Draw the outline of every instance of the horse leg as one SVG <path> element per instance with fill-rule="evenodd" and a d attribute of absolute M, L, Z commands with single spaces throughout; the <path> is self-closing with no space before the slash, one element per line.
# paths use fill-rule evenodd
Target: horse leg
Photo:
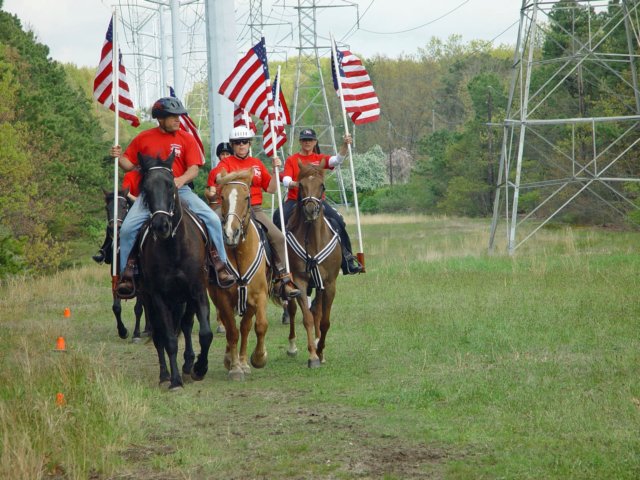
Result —
<path fill-rule="evenodd" d="M 198 319 L 199 327 L 199 338 L 200 350 L 197 361 L 191 374 L 192 378 L 197 381 L 202 380 L 208 371 L 208 353 L 213 340 L 213 333 L 210 324 L 210 308 L 206 290 L 204 288 L 198 293 L 196 304 L 196 315 Z"/>
<path fill-rule="evenodd" d="M 266 298 L 267 294 L 265 293 L 259 295 L 256 303 L 255 322 L 256 346 L 251 356 L 251 365 L 257 368 L 263 368 L 267 362 L 267 352 L 265 342 L 265 338 L 268 327 L 268 322 L 266 314 Z"/>
<path fill-rule="evenodd" d="M 177 363 L 178 341 L 175 328 L 179 326 L 179 323 L 184 312 L 182 305 L 166 305 L 164 298 L 155 298 L 153 300 L 156 307 L 157 316 L 159 321 L 153 325 L 154 336 L 159 322 L 162 332 L 159 334 L 164 344 L 164 348 L 169 359 L 170 377 L 169 391 L 173 391 L 182 388 L 183 383 Z"/>
<path fill-rule="evenodd" d="M 138 343 L 141 341 L 140 326 L 140 322 L 142 315 L 144 311 L 142 302 L 140 298 L 136 296 L 136 302 L 134 306 L 135 321 L 135 325 L 134 332 L 132 340 L 134 343 Z M 145 314 L 145 333 L 149 336 L 148 323 L 148 319 Z"/>
<path fill-rule="evenodd" d="M 325 363 L 324 352 L 326 338 L 330 325 L 330 319 L 332 304 L 335 297 L 336 287 L 335 281 L 328 285 L 325 283 L 325 290 L 323 296 L 322 308 L 320 312 L 321 316 L 319 323 L 320 336 L 317 345 L 317 353 L 322 363 Z"/>
<path fill-rule="evenodd" d="M 296 301 L 289 301 L 287 306 L 287 310 L 289 319 L 290 333 L 289 332 L 287 355 L 290 356 L 296 356 L 298 351 L 296 346 L 295 323 L 295 318 L 297 307 Z"/>
<path fill-rule="evenodd" d="M 251 373 L 251 369 L 248 360 L 247 351 L 248 337 L 253 325 L 253 317 L 255 313 L 255 307 L 247 304 L 247 309 L 240 322 L 240 345 L 239 356 L 240 366 L 245 374 Z"/>
<path fill-rule="evenodd" d="M 306 291 L 303 291 L 303 294 L 296 298 L 300 307 L 303 317 L 303 324 L 307 334 L 307 348 L 309 353 L 308 366 L 310 368 L 318 368 L 321 364 L 319 357 L 317 356 L 315 342 L 315 333 L 314 318 L 308 306 Z"/>
<path fill-rule="evenodd" d="M 194 320 L 193 319 L 194 312 L 192 306 L 188 306 L 181 319 L 180 324 L 181 330 L 183 334 L 185 343 L 185 349 L 183 354 L 184 362 L 182 369 L 183 374 L 188 375 L 192 373 L 194 364 L 195 356 L 192 340 L 192 332 Z"/>
<path fill-rule="evenodd" d="M 225 348 L 224 365 L 228 372 L 228 380 L 244 380 L 244 373 L 240 367 L 238 352 L 238 347 L 239 331 L 236 325 L 234 309 L 232 302 L 233 296 L 229 293 L 225 292 L 216 297 L 216 306 L 225 329 L 225 334 L 227 343 Z"/>
<path fill-rule="evenodd" d="M 117 328 L 118 334 L 121 339 L 126 339 L 128 336 L 128 331 L 122 321 L 121 316 L 121 299 L 115 295 L 115 291 L 113 294 L 113 299 L 112 310 L 116 319 L 117 324 Z"/>
<path fill-rule="evenodd" d="M 166 362 L 165 353 L 164 336 L 162 334 L 158 324 L 153 330 L 152 339 L 157 352 L 158 360 L 160 369 L 159 380 L 160 385 L 170 381 L 170 377 Z M 153 321 L 158 318 L 158 315 L 151 300 L 145 298 L 144 302 L 145 304 L 144 310 L 146 315 Z"/>
<path fill-rule="evenodd" d="M 320 337 L 320 327 L 321 319 L 323 315 L 323 307 L 325 296 L 325 290 L 316 289 L 316 294 L 314 300 L 310 309 L 312 316 L 313 314 L 314 322 L 315 344 L 317 349 L 318 342 Z"/>

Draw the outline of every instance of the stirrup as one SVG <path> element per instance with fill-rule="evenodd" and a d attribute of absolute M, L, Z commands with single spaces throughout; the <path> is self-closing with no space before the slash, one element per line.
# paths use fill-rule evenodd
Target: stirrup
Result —
<path fill-rule="evenodd" d="M 297 297 L 301 295 L 301 292 L 295 284 L 292 279 L 290 274 L 280 274 L 276 279 L 276 284 L 278 288 L 278 292 L 279 296 L 282 300 L 289 300 Z M 289 286 L 289 293 L 286 292 L 287 286 Z"/>
<path fill-rule="evenodd" d="M 116 295 L 121 299 L 133 299 L 136 295 L 136 291 L 135 282 L 131 279 L 124 279 L 122 278 L 116 287 Z"/>

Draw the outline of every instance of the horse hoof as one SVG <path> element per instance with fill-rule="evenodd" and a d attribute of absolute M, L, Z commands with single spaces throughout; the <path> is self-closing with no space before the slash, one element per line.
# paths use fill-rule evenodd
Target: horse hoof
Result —
<path fill-rule="evenodd" d="M 250 359 L 251 363 L 251 365 L 255 368 L 263 368 L 266 366 L 267 362 L 267 355 L 265 354 L 259 357 L 252 355 Z"/>
<path fill-rule="evenodd" d="M 281 320 L 283 325 L 286 325 L 290 323 L 289 315 L 288 312 L 284 311 L 282 315 L 282 320 Z"/>
<path fill-rule="evenodd" d="M 225 328 L 221 325 L 217 325 L 216 333 L 221 334 L 227 333 L 226 332 Z"/>
<path fill-rule="evenodd" d="M 298 352 L 297 348 L 296 350 L 287 350 L 287 355 L 291 357 L 296 357 Z"/>
<path fill-rule="evenodd" d="M 139 337 L 133 337 L 131 341 L 134 344 L 140 344 L 142 341 L 143 340 Z"/>
<path fill-rule="evenodd" d="M 191 372 L 190 377 L 195 381 L 201 381 L 204 379 L 204 375 L 199 375 L 194 372 Z"/>
<path fill-rule="evenodd" d="M 174 386 L 170 386 L 168 390 L 169 390 L 169 392 L 175 393 L 183 390 L 183 386 L 181 385 L 176 385 Z"/>
<path fill-rule="evenodd" d="M 320 359 L 318 359 L 310 360 L 312 359 L 308 360 L 308 368 L 318 368 L 321 366 L 321 362 Z"/>
<path fill-rule="evenodd" d="M 128 331 L 126 330 L 122 331 L 124 332 L 119 332 L 118 334 L 121 339 L 123 339 L 123 340 L 128 338 Z"/>
<path fill-rule="evenodd" d="M 228 375 L 228 379 L 234 381 L 244 381 L 245 374 L 244 373 L 241 369 L 237 369 L 229 371 Z"/>

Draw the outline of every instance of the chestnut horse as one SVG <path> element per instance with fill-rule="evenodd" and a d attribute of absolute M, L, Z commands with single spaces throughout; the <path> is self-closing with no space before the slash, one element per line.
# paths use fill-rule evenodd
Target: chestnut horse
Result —
<path fill-rule="evenodd" d="M 143 299 L 145 311 L 151 323 L 153 340 L 157 353 L 160 366 L 160 383 L 169 382 L 169 390 L 181 388 L 183 383 L 177 364 L 178 343 L 177 334 L 182 331 L 185 343 L 183 374 L 190 374 L 194 380 L 202 380 L 208 369 L 208 354 L 213 338 L 209 320 L 209 301 L 207 297 L 206 244 L 205 230 L 200 224 L 199 220 L 182 205 L 174 180 L 172 167 L 175 156 L 173 152 L 166 160 L 138 154 L 138 158 L 142 173 L 141 200 L 146 202 L 150 213 L 149 229 L 141 240 L 139 260 L 141 276 L 139 293 Z M 196 362 L 191 338 L 194 312 L 198 319 L 200 351 Z M 170 373 L 166 366 L 165 351 L 169 357 Z"/>
<path fill-rule="evenodd" d="M 266 311 L 269 294 L 266 267 L 266 254 L 256 225 L 251 217 L 250 188 L 253 176 L 253 169 L 235 171 L 229 174 L 222 170 L 218 184 L 221 205 L 223 236 L 229 265 L 236 278 L 236 284 L 228 289 L 222 289 L 214 285 L 209 285 L 209 292 L 225 328 L 227 343 L 224 364 L 228 371 L 228 378 L 234 380 L 242 380 L 251 370 L 247 357 L 247 340 L 255 317 L 255 333 L 258 341 L 250 359 L 251 365 L 257 368 L 263 368 L 267 362 L 267 353 L 265 343 L 265 337 L 268 326 Z M 240 333 L 236 324 L 235 311 L 241 316 Z M 237 346 L 240 338 L 240 350 Z"/>
<path fill-rule="evenodd" d="M 297 204 L 288 221 L 286 234 L 290 266 L 294 281 L 302 293 L 296 300 L 302 312 L 304 326 L 307 333 L 307 347 L 309 352 L 308 367 L 312 368 L 319 367 L 324 361 L 324 351 L 327 333 L 330 327 L 330 313 L 336 290 L 336 280 L 340 271 L 342 258 L 338 235 L 330 226 L 323 213 L 322 198 L 325 190 L 324 181 L 324 159 L 320 166 L 299 163 L 300 171 L 298 179 L 299 194 Z M 296 302 L 289 301 L 287 306 L 290 328 L 288 354 L 292 356 L 297 354 L 295 327 Z M 307 295 L 315 287 L 316 293 L 310 310 Z"/>
<path fill-rule="evenodd" d="M 107 234 L 111 239 L 111 246 L 108 252 L 105 252 L 106 261 L 107 265 L 112 263 L 113 239 L 114 225 L 117 221 L 119 233 L 119 228 L 128 212 L 130 205 L 130 201 L 127 197 L 128 189 L 124 190 L 119 190 L 116 197 L 112 191 L 104 191 L 104 198 L 107 214 Z M 126 339 L 129 333 L 122 320 L 121 314 L 122 310 L 121 305 L 121 299 L 117 296 L 112 286 L 112 293 L 113 299 L 112 310 L 116 319 L 118 335 L 122 339 Z M 140 324 L 140 320 L 143 313 L 143 307 L 142 302 L 138 296 L 134 308 L 135 320 L 135 324 L 132 341 L 135 343 L 141 342 Z M 114 221 L 114 201 L 117 200 L 117 219 Z M 149 331 L 148 324 L 149 323 L 145 322 L 145 330 L 143 333 L 148 335 Z M 119 263 L 116 257 L 116 274 L 119 274 Z"/>

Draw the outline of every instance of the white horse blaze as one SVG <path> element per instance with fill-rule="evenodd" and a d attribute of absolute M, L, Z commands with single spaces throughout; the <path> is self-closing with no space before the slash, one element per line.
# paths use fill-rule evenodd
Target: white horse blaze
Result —
<path fill-rule="evenodd" d="M 228 213 L 235 213 L 237 204 L 238 196 L 238 190 L 232 189 L 228 197 L 229 207 Z M 231 221 L 233 217 L 229 216 L 225 225 L 225 235 L 229 238 L 233 238 L 233 230 L 231 226 Z"/>

